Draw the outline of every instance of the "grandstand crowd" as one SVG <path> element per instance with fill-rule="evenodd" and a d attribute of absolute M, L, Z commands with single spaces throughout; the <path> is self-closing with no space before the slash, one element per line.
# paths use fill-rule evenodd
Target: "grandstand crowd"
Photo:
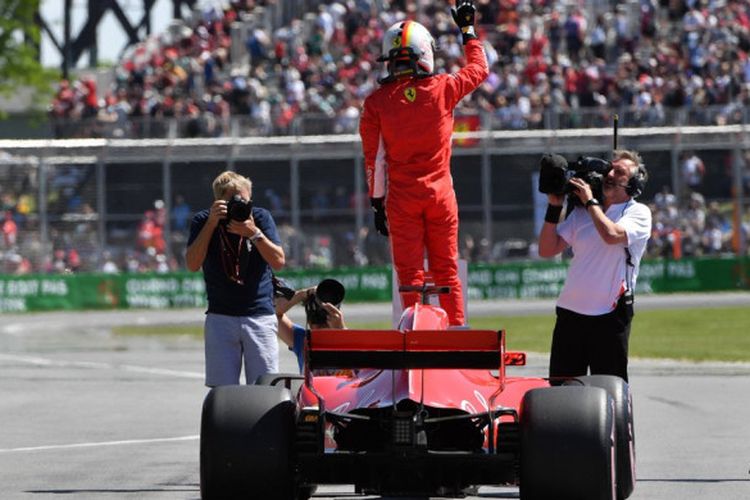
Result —
<path fill-rule="evenodd" d="M 345 0 L 317 2 L 317 9 L 277 27 L 267 20 L 268 2 L 247 0 L 229 2 L 225 8 L 210 7 L 135 46 L 116 64 L 112 86 L 99 89 L 92 78 L 61 82 L 50 110 L 59 137 L 100 135 L 122 137 L 160 136 L 168 133 L 166 119 L 175 118 L 180 136 L 220 136 L 232 134 L 230 116 L 247 125 L 238 133 L 281 134 L 299 133 L 298 117 L 321 116 L 331 125 L 318 130 L 334 133 L 355 132 L 363 99 L 375 88 L 382 71 L 380 40 L 384 29 L 404 17 L 414 18 L 432 31 L 438 46 L 436 72 L 453 72 L 462 62 L 462 49 L 446 1 L 406 0 L 397 1 Z M 697 124 L 740 123 L 750 100 L 750 2 L 733 0 L 632 0 L 627 2 L 601 1 L 478 0 L 478 27 L 492 70 L 484 85 L 461 104 L 460 113 L 485 112 L 496 130 L 607 124 L 613 110 L 621 112 L 632 124 L 663 125 L 676 110 L 687 112 Z M 544 123 L 549 111 L 562 120 Z"/>

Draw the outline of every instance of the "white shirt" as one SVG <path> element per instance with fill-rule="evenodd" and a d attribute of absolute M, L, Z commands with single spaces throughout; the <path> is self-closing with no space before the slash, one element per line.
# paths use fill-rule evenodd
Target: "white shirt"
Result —
<path fill-rule="evenodd" d="M 648 207 L 631 199 L 627 202 L 611 205 L 606 212 L 607 217 L 625 229 L 628 244 L 616 244 L 612 245 L 605 243 L 597 231 L 590 215 L 584 207 L 576 207 L 567 219 L 557 226 L 557 232 L 572 248 L 574 255 L 570 263 L 566 280 L 557 302 L 557 306 L 584 315 L 603 315 L 615 309 L 617 300 L 626 286 L 634 290 L 641 259 L 651 232 L 652 222 L 651 213 Z M 626 265 L 626 246 L 631 254 L 632 267 Z"/>

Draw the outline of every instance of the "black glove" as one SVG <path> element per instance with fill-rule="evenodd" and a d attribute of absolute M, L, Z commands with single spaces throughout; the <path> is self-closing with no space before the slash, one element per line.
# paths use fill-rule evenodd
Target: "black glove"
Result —
<path fill-rule="evenodd" d="M 476 8 L 475 8 L 473 0 L 458 0 L 455 8 L 451 8 L 451 13 L 455 22 L 462 32 L 463 40 L 463 44 L 466 44 L 469 40 L 477 38 L 474 28 L 474 20 Z"/>
<path fill-rule="evenodd" d="M 370 198 L 372 208 L 374 212 L 374 221 L 375 227 L 378 233 L 384 236 L 389 236 L 387 221 L 384 204 L 384 198 Z"/>

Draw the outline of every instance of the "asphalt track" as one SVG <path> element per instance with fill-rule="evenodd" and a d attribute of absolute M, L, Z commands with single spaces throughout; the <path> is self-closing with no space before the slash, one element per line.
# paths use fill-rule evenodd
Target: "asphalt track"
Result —
<path fill-rule="evenodd" d="M 201 310 L 98 313 L 55 313 L 0 316 L 0 499 L 198 499 L 198 440 L 201 402 L 207 391 L 202 384 L 203 360 L 202 343 L 188 337 L 152 338 L 114 336 L 110 330 L 114 324 L 191 323 L 201 322 Z M 635 400 L 638 482 L 632 499 L 729 500 L 750 499 L 750 363 L 694 363 L 652 360 L 632 360 L 631 383 Z M 687 308 L 750 304 L 750 293 L 640 297 L 638 308 Z M 551 301 L 503 301 L 470 304 L 470 315 L 527 314 L 552 311 Z M 378 319 L 390 313 L 386 305 L 346 306 L 347 318 Z M 546 356 L 531 354 L 527 367 L 517 368 L 515 374 L 533 376 L 545 375 Z M 322 487 L 314 498 L 319 500 L 375 497 L 355 497 L 349 487 Z M 482 488 L 474 498 L 518 498 L 517 488 Z M 288 351 L 282 351 L 282 369 L 292 371 L 295 363 Z"/>

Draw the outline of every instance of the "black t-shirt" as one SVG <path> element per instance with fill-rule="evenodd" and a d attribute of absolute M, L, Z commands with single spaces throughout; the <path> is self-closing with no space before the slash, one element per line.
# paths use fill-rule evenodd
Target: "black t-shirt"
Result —
<path fill-rule="evenodd" d="M 241 245 L 239 235 L 226 233 L 233 250 L 239 249 L 241 276 L 244 284 L 237 283 L 228 276 L 222 263 L 221 256 L 220 230 L 218 225 L 212 236 L 202 268 L 205 282 L 208 304 L 208 312 L 232 316 L 256 316 L 274 314 L 273 298 L 272 269 L 259 252 L 245 237 Z M 268 239 L 277 245 L 281 244 L 274 220 L 268 210 L 253 206 L 252 213 L 256 225 Z M 196 238 L 208 219 L 209 209 L 196 213 L 192 220 L 188 247 Z"/>

